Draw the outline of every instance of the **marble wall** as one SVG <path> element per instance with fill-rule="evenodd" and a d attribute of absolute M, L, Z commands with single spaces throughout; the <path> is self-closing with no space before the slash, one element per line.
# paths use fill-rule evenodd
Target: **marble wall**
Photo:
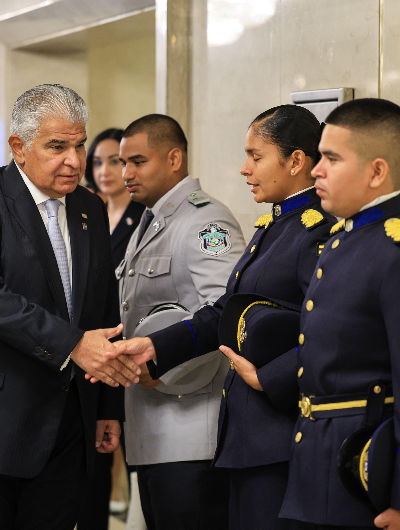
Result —
<path fill-rule="evenodd" d="M 379 93 L 380 62 L 379 58 L 380 40 L 379 0 L 245 0 L 233 2 L 222 0 L 192 0 L 192 63 L 191 170 L 194 176 L 199 177 L 205 189 L 227 204 L 241 223 L 247 241 L 252 236 L 254 220 L 270 209 L 265 205 L 256 205 L 239 171 L 244 161 L 244 139 L 248 125 L 257 114 L 273 106 L 288 102 L 292 91 L 342 87 L 355 87 L 355 97 L 377 97 Z M 397 0 L 385 0 L 384 23 L 384 50 L 383 95 L 400 103 L 400 58 L 397 42 L 400 37 L 400 5 Z M 232 25 L 233 14 L 238 24 Z"/>

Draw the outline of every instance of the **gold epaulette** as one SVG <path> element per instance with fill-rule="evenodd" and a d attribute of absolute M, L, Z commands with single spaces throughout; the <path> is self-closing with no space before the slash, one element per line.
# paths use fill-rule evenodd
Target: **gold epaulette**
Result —
<path fill-rule="evenodd" d="M 331 235 L 337 232 L 343 228 L 344 228 L 345 223 L 345 219 L 343 219 L 337 223 L 331 228 L 330 233 Z"/>
<path fill-rule="evenodd" d="M 387 220 L 386 220 L 384 224 L 385 231 L 387 236 L 392 238 L 396 243 L 400 241 L 400 219 L 398 218 L 391 218 Z"/>
<path fill-rule="evenodd" d="M 324 220 L 324 216 L 318 211 L 313 209 L 309 209 L 305 211 L 304 211 L 301 217 L 301 220 L 304 226 L 308 229 L 320 223 Z"/>
<path fill-rule="evenodd" d="M 260 217 L 255 224 L 255 226 L 256 228 L 263 227 L 267 228 L 270 223 L 271 223 L 273 219 L 273 215 L 271 214 L 267 214 Z"/>

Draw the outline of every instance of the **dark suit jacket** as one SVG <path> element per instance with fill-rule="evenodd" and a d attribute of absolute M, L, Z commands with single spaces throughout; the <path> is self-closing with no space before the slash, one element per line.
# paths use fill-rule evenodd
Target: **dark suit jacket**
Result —
<path fill-rule="evenodd" d="M 128 244 L 133 233 L 138 226 L 143 212 L 145 208 L 143 204 L 131 201 L 128 205 L 123 215 L 111 235 L 112 256 L 115 269 L 118 266 L 124 257 Z"/>
<path fill-rule="evenodd" d="M 107 213 L 101 200 L 79 185 L 73 193 L 67 195 L 66 204 L 73 264 L 73 284 L 72 288 L 74 323 L 70 323 L 63 287 L 51 243 L 39 211 L 14 162 L 0 170 L 0 219 L 1 241 L 0 274 L 0 422 L 3 427 L 0 439 L 0 473 L 17 477 L 28 478 L 35 476 L 42 470 L 53 448 L 66 400 L 71 374 L 72 361 L 62 372 L 60 368 L 86 330 L 115 326 L 119 322 L 117 289 L 111 253 Z M 75 376 L 78 387 L 87 445 L 87 458 L 89 471 L 93 468 L 96 419 L 123 419 L 123 389 L 113 389 L 102 384 L 91 384 L 84 380 L 84 372 L 75 365 Z"/>
<path fill-rule="evenodd" d="M 270 222 L 265 226 L 258 228 L 244 253 L 236 265 L 228 281 L 226 293 L 212 306 L 206 306 L 195 313 L 189 325 L 183 322 L 150 335 L 156 348 L 157 366 L 151 375 L 159 377 L 174 366 L 191 358 L 219 348 L 218 329 L 221 315 L 230 296 L 235 293 L 254 293 L 290 304 L 301 305 L 318 259 L 319 249 L 329 237 L 330 229 L 337 220 L 322 210 L 319 199 L 314 190 L 310 190 L 274 206 Z M 225 381 L 219 419 L 218 444 L 214 462 L 217 467 L 240 468 L 264 465 L 288 460 L 292 433 L 297 413 L 298 395 L 296 340 L 293 348 L 259 369 L 257 373 L 264 392 L 253 390 L 235 371 L 229 370 Z M 303 221 L 306 210 L 312 211 L 318 222 L 307 228 Z M 268 331 L 264 340 L 268 341 Z"/>

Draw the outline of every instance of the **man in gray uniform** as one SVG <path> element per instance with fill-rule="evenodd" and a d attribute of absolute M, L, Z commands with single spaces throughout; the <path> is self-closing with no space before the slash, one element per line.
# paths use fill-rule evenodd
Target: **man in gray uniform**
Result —
<path fill-rule="evenodd" d="M 198 180 L 188 176 L 187 155 L 187 141 L 179 124 L 170 117 L 153 114 L 135 121 L 125 130 L 121 144 L 120 158 L 124 166 L 123 177 L 133 200 L 143 203 L 146 207 L 139 226 L 131 238 L 125 257 L 116 271 L 120 286 L 121 316 L 126 339 L 136 335 L 135 329 L 140 321 L 161 304 L 172 304 L 183 309 L 181 319 L 203 306 L 214 302 L 223 294 L 229 274 L 242 253 L 245 245 L 239 224 L 225 206 L 202 191 Z M 227 529 L 227 497 L 228 485 L 218 470 L 210 468 L 216 445 L 218 414 L 223 384 L 227 370 L 226 360 L 220 352 L 211 352 L 206 356 L 187 362 L 164 375 L 161 380 L 152 381 L 145 364 L 141 367 L 140 384 L 131 386 L 126 393 L 126 439 L 128 464 L 137 466 L 140 496 L 148 530 Z M 167 311 L 147 318 L 161 328 L 169 323 Z"/>

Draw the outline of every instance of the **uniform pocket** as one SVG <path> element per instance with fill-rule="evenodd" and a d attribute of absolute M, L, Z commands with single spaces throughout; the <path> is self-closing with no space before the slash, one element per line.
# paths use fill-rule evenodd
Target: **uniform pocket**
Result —
<path fill-rule="evenodd" d="M 178 294 L 174 284 L 171 269 L 172 256 L 152 256 L 150 257 L 144 257 L 136 263 L 135 270 L 138 275 L 137 285 L 135 292 L 135 304 L 140 307 L 144 307 L 148 306 L 153 307 L 163 303 L 174 302 L 178 302 Z"/>

